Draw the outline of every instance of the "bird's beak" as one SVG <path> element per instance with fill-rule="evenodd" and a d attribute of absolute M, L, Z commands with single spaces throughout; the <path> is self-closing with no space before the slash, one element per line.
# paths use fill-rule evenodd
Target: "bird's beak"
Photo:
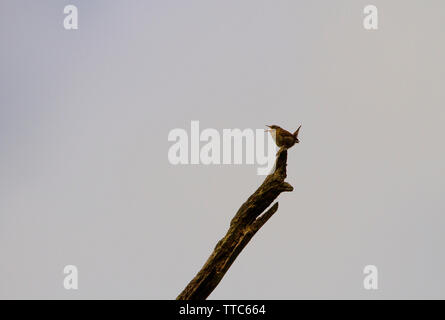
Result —
<path fill-rule="evenodd" d="M 266 132 L 272 131 L 269 129 L 265 129 Z M 267 125 L 266 126 L 266 127 L 271 128 L 271 126 Z"/>

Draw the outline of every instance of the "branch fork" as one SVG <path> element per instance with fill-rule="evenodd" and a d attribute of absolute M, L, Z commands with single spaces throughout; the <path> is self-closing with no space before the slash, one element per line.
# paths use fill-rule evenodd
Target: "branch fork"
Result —
<path fill-rule="evenodd" d="M 206 299 L 219 283 L 239 254 L 246 246 L 251 239 L 274 214 L 278 209 L 278 201 L 271 205 L 282 192 L 289 192 L 293 191 L 293 187 L 288 183 L 284 181 L 286 177 L 287 155 L 287 149 L 280 149 L 277 155 L 275 167 L 275 171 L 266 177 L 264 181 L 239 209 L 231 221 L 229 229 L 226 234 L 216 245 L 213 252 L 208 259 L 202 268 L 179 295 L 176 300 L 202 300 Z"/>

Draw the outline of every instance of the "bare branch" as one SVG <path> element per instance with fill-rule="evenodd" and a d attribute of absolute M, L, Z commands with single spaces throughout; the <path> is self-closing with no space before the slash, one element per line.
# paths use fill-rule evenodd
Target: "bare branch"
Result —
<path fill-rule="evenodd" d="M 269 208 L 273 201 L 283 192 L 288 192 L 293 191 L 293 187 L 288 183 L 284 181 L 286 177 L 287 155 L 287 149 L 279 150 L 276 161 L 275 170 L 272 174 L 268 175 L 264 181 L 260 186 L 247 200 L 240 208 L 231 221 L 229 229 L 226 235 L 219 241 L 214 250 L 202 268 L 179 295 L 177 300 L 201 300 L 206 299 L 219 283 L 227 271 L 240 253 L 256 233 L 272 216 L 278 210 L 278 202 Z"/>

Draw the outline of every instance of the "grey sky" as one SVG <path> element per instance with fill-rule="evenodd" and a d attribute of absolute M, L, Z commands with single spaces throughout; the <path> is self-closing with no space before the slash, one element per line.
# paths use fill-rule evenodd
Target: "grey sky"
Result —
<path fill-rule="evenodd" d="M 200 268 L 226 229 L 237 209 L 265 178 L 257 175 L 255 166 L 241 165 L 211 166 L 171 166 L 167 159 L 169 130 L 176 128 L 190 129 L 190 120 L 199 120 L 202 128 L 262 128 L 271 122 L 293 131 L 302 123 L 301 143 L 289 151 L 288 180 L 296 190 L 279 196 L 280 209 L 243 251 L 210 298 L 216 299 L 377 298 L 443 298 L 445 255 L 443 248 L 445 219 L 444 84 L 444 35 L 445 1 L 372 1 L 379 8 L 379 31 L 365 31 L 362 25 L 364 7 L 369 1 L 116 1 L 1 1 L 0 8 L 0 298 L 175 298 Z M 63 30 L 63 6 L 72 3 L 79 8 L 79 31 Z M 79 291 L 67 291 L 62 287 L 64 265 L 73 264 L 79 268 Z M 363 290 L 363 266 L 373 264 L 379 268 L 379 291 Z"/>

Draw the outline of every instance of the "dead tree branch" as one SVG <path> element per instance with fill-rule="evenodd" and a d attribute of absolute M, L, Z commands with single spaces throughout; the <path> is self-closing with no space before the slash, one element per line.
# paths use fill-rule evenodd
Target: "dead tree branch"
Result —
<path fill-rule="evenodd" d="M 229 229 L 227 233 L 217 244 L 213 252 L 202 268 L 179 295 L 176 300 L 202 300 L 206 299 L 219 283 L 227 271 L 240 253 L 256 233 L 270 218 L 278 210 L 278 201 L 265 212 L 264 212 L 281 193 L 293 191 L 293 187 L 284 181 L 286 177 L 287 155 L 287 150 L 283 150 L 278 154 L 276 162 L 275 170 L 272 174 L 268 175 L 261 185 L 247 200 L 239 209 L 231 221 Z"/>

